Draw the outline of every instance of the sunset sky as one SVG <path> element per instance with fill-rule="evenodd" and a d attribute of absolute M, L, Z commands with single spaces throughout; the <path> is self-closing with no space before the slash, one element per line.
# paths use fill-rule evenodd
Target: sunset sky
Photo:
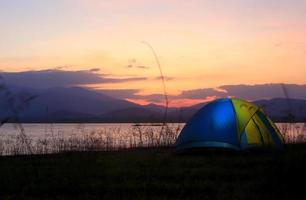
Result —
<path fill-rule="evenodd" d="M 162 86 L 159 76 L 159 71 L 151 51 L 142 41 L 146 41 L 152 45 L 158 55 L 166 80 L 167 91 L 171 95 L 176 95 L 184 91 L 205 88 L 215 88 L 221 85 L 278 83 L 285 83 L 306 84 L 306 0 L 162 0 L 0 0 L 0 70 L 4 72 L 15 72 L 38 71 L 50 69 L 64 71 L 81 71 L 85 70 L 112 80 L 122 79 L 122 81 L 96 81 L 85 85 L 96 89 L 127 90 L 137 90 L 137 94 L 143 95 L 160 94 L 162 90 Z M 178 99 L 176 103 L 183 104 L 184 99 Z"/>

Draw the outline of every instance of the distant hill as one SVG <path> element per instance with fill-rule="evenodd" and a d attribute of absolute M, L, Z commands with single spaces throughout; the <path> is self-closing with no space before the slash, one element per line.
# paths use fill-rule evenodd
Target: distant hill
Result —
<path fill-rule="evenodd" d="M 296 99 L 274 98 L 276 99 L 268 100 L 263 100 L 255 101 L 254 103 L 262 107 L 265 111 L 274 121 L 283 122 L 291 122 L 295 121 L 302 122 L 306 122 L 306 100 Z"/>
<path fill-rule="evenodd" d="M 134 108 L 129 108 L 113 111 L 110 112 L 98 117 L 98 121 L 109 122 L 123 122 L 121 123 L 128 122 L 138 123 L 145 122 L 158 122 L 162 120 L 162 113 L 158 111 L 150 109 L 143 107 L 132 107 Z"/>
<path fill-rule="evenodd" d="M 24 94 L 37 96 L 29 102 L 24 111 L 19 113 L 19 120 L 22 122 L 38 122 L 67 121 L 69 119 L 72 121 L 76 119 L 80 120 L 80 119 L 84 120 L 92 118 L 115 110 L 138 107 L 141 107 L 134 103 L 120 99 L 116 99 L 94 91 L 78 87 L 66 88 L 61 87 L 46 89 L 35 89 L 25 88 L 21 89 L 21 88 L 12 87 L 11 91 L 15 93 L 16 99 L 8 99 L 6 94 L 0 93 L 0 117 L 3 118 L 14 114 L 9 104 L 13 104 L 15 108 L 23 105 L 21 98 Z"/>
<path fill-rule="evenodd" d="M 135 123 L 140 122 L 162 122 L 164 118 L 164 107 L 159 105 L 151 104 L 143 106 L 124 100 L 111 97 L 99 92 L 78 87 L 65 88 L 61 87 L 46 89 L 36 89 L 16 87 L 11 87 L 11 92 L 15 94 L 18 98 L 12 99 L 8 98 L 6 93 L 0 91 L 0 120 L 10 116 L 14 115 L 10 107 L 19 108 L 24 96 L 29 95 L 35 95 L 35 98 L 26 104 L 23 111 L 19 112 L 18 116 L 20 122 L 131 122 Z M 254 101 L 254 103 L 262 107 L 273 120 L 279 122 L 290 122 L 297 121 L 302 122 L 306 121 L 306 100 L 296 99 L 274 98 L 276 99 Z M 189 107 L 175 108 L 168 108 L 167 122 L 186 122 L 200 109 L 207 103 L 201 103 Z"/>
<path fill-rule="evenodd" d="M 275 99 L 254 101 L 254 103 L 259 106 L 276 122 L 306 122 L 306 100 L 278 98 L 277 98 Z M 130 108 L 126 110 L 121 110 L 113 111 L 100 118 L 96 121 L 119 122 L 162 122 L 164 114 L 164 110 L 160 107 L 155 107 L 151 105 L 150 107 L 143 107 L 143 109 L 135 108 Z M 169 109 L 167 120 L 169 122 L 185 122 L 189 120 L 193 115 L 207 103 L 202 103 L 187 107 L 177 108 L 173 108 Z"/>

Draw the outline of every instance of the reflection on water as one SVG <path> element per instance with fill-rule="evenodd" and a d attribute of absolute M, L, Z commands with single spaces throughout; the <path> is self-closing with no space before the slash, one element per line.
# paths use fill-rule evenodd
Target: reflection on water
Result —
<path fill-rule="evenodd" d="M 176 123 L 168 124 L 166 128 L 156 124 L 143 124 L 143 126 L 139 125 L 123 123 L 121 124 L 104 124 L 99 124 L 23 124 L 23 129 L 27 136 L 27 140 L 24 140 L 24 137 L 20 137 L 20 129 L 14 124 L 6 124 L 0 128 L 0 155 L 16 154 L 42 153 L 40 154 L 69 151 L 104 150 L 110 150 L 123 148 L 140 147 L 170 146 L 175 142 L 176 138 L 184 124 Z"/>
<path fill-rule="evenodd" d="M 302 143 L 306 142 L 306 123 L 278 123 L 276 124 L 280 131 L 283 136 L 286 143 Z"/>
<path fill-rule="evenodd" d="M 185 124 L 179 123 L 171 123 L 164 129 L 158 124 L 142 124 L 138 125 L 125 123 L 119 124 L 106 124 L 101 123 L 97 124 L 23 124 L 22 126 L 27 137 L 25 138 L 20 136 L 20 128 L 14 124 L 6 124 L 0 128 L 0 155 L 15 154 L 38 153 L 48 153 L 68 151 L 101 150 L 109 150 L 121 148 L 159 146 L 171 146 L 175 141 L 177 136 Z M 306 142 L 306 125 L 302 123 L 279 123 L 277 125 L 287 143 Z"/>

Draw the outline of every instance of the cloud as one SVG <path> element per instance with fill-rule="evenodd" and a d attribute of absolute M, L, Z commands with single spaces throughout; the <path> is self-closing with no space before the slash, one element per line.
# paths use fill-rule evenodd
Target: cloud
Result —
<path fill-rule="evenodd" d="M 289 98 L 302 99 L 306 99 L 306 85 L 286 84 L 260 84 L 256 85 L 224 85 L 217 88 L 208 88 L 189 90 L 183 91 L 177 95 L 168 95 L 170 106 L 187 106 L 198 103 L 210 101 L 218 98 L 222 98 L 231 97 L 240 98 L 252 101 L 263 99 L 282 98 L 286 97 L 283 90 L 282 85 L 286 88 Z M 128 99 L 134 102 L 144 102 L 149 103 L 164 104 L 164 94 L 138 95 L 134 93 L 133 95 L 128 97 Z"/>
<path fill-rule="evenodd" d="M 217 98 L 232 97 L 240 98 L 249 100 L 253 101 L 254 100 L 264 99 L 279 98 L 284 98 L 285 96 L 284 92 L 281 85 L 284 85 L 288 92 L 289 97 L 292 98 L 302 99 L 306 99 L 306 85 L 286 84 L 258 84 L 256 85 L 227 85 L 221 86 L 217 88 L 209 88 L 199 89 L 184 91 L 176 97 L 179 98 L 200 99 L 204 99 L 210 96 L 216 96 Z"/>
<path fill-rule="evenodd" d="M 246 99 L 253 100 L 263 99 L 280 98 L 284 98 L 285 96 L 283 89 L 282 90 L 282 85 L 287 89 L 289 97 L 292 98 L 302 99 L 306 99 L 306 85 L 288 84 L 259 84 L 257 85 L 227 85 L 219 87 L 227 91 L 229 95 Z"/>
<path fill-rule="evenodd" d="M 93 68 L 88 71 L 92 72 L 99 72 L 100 70 L 100 68 Z"/>
<path fill-rule="evenodd" d="M 138 98 L 138 95 L 135 94 L 141 91 L 138 89 L 98 89 L 100 90 L 95 90 L 99 92 L 107 95 L 114 98 L 125 99 L 131 99 Z"/>
<path fill-rule="evenodd" d="M 125 67 L 127 68 L 131 68 L 144 69 L 148 69 L 151 67 L 143 65 L 138 63 L 136 59 L 134 57 L 132 60 L 131 58 L 128 62 L 129 64 Z"/>
<path fill-rule="evenodd" d="M 144 69 L 149 69 L 150 67 L 142 65 L 137 65 L 129 64 L 125 67 L 130 68 Z"/>
<path fill-rule="evenodd" d="M 120 83 L 147 80 L 147 78 L 141 77 L 118 78 L 114 78 L 108 77 L 110 76 L 106 74 L 96 73 L 99 72 L 98 68 L 94 68 L 90 70 L 70 71 L 63 70 L 56 68 L 58 69 L 52 69 L 37 71 L 10 72 L 0 72 L 5 81 L 9 85 L 14 85 L 26 87 L 37 88 L 42 88 L 57 87 L 61 86 L 64 87 L 85 85 L 92 84 Z"/>
<path fill-rule="evenodd" d="M 109 96 L 110 96 L 114 98 L 117 98 L 129 100 L 135 102 L 139 102 L 154 103 L 159 104 L 164 102 L 165 100 L 165 98 L 163 94 L 157 94 L 141 95 L 137 94 L 142 91 L 139 89 L 101 89 L 97 90 L 94 90 Z M 170 98 L 176 98 L 174 97 L 176 96 L 172 95 L 167 96 Z"/>
<path fill-rule="evenodd" d="M 160 105 L 164 105 L 165 101 L 165 96 L 162 94 L 157 94 L 141 95 L 137 94 L 142 91 L 139 89 L 98 89 L 100 90 L 95 90 L 97 91 L 104 94 L 114 98 L 124 99 L 138 104 L 144 105 L 152 103 Z M 173 100 L 174 100 L 176 96 L 172 95 L 169 95 L 168 98 L 170 98 Z M 171 101 L 171 106 L 174 102 L 174 101 Z M 178 101 L 180 101 L 181 100 L 176 100 L 175 102 Z"/>
<path fill-rule="evenodd" d="M 204 99 L 211 96 L 224 97 L 226 97 L 228 95 L 226 91 L 218 90 L 220 89 L 210 88 L 205 88 L 203 89 L 199 89 L 183 91 L 182 90 L 181 94 L 176 97 L 179 98 L 196 99 Z"/>
<path fill-rule="evenodd" d="M 150 69 L 148 68 L 150 67 L 141 65 L 139 66 L 135 66 L 136 68 L 143 69 Z"/>
<path fill-rule="evenodd" d="M 166 81 L 170 81 L 176 79 L 173 77 L 164 76 L 164 80 Z M 156 77 L 155 76 L 154 80 L 160 80 L 163 78 L 160 76 Z"/>
<path fill-rule="evenodd" d="M 137 99 L 145 100 L 149 102 L 157 103 L 164 102 L 165 98 L 166 97 L 162 94 L 151 94 L 149 95 L 139 95 L 138 94 Z M 173 96 L 168 96 L 168 98 L 171 97 Z"/>

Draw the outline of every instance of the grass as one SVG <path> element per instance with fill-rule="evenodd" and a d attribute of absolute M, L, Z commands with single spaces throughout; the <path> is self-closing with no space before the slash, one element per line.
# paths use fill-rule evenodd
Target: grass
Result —
<path fill-rule="evenodd" d="M 140 148 L 127 150 L 103 152 L 75 152 L 46 155 L 31 155 L 0 157 L 0 199 L 274 199 L 279 198 L 294 199 L 304 194 L 306 179 L 305 171 L 306 167 L 306 144 L 287 145 L 285 152 L 255 152 L 243 153 L 208 151 L 195 155 L 175 155 L 172 148 Z"/>
<path fill-rule="evenodd" d="M 166 147 L 173 146 L 182 127 L 180 124 L 153 127 L 151 126 L 132 126 L 125 130 L 117 127 L 109 128 L 99 128 L 99 130 L 85 130 L 84 124 L 78 124 L 76 128 L 77 132 L 72 134 L 59 130 L 55 131 L 51 123 L 50 130 L 45 129 L 45 132 L 37 137 L 26 134 L 22 124 L 18 128 L 18 134 L 8 134 L 6 133 L 2 134 L 0 129 L 0 156 L 7 155 L 41 154 L 47 154 L 68 152 L 81 151 L 109 151 L 120 150 L 130 148 L 149 147 L 147 148 Z"/>

